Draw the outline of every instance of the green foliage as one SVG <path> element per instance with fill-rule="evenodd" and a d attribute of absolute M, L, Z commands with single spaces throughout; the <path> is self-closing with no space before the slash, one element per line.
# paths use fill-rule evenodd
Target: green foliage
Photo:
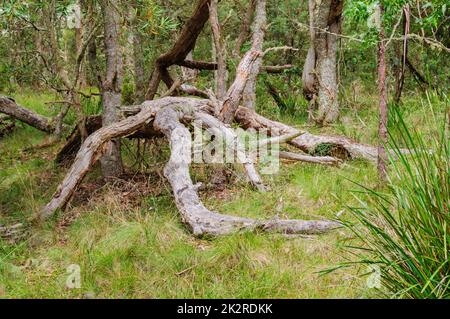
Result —
<path fill-rule="evenodd" d="M 390 158 L 392 174 L 384 192 L 364 187 L 359 198 L 360 206 L 351 209 L 356 222 L 347 222 L 346 226 L 356 237 L 360 243 L 347 246 L 346 250 L 357 257 L 358 261 L 348 263 L 380 266 L 381 282 L 384 288 L 380 291 L 396 298 L 450 298 L 450 267 L 449 263 L 450 231 L 450 215 L 449 211 L 450 185 L 449 169 L 450 165 L 450 152 L 448 128 L 443 120 L 439 134 L 434 134 L 428 142 L 415 130 L 409 129 L 398 113 L 397 138 L 391 138 L 390 146 L 395 152 Z M 406 155 L 401 151 L 402 147 L 414 150 L 413 154 Z"/>

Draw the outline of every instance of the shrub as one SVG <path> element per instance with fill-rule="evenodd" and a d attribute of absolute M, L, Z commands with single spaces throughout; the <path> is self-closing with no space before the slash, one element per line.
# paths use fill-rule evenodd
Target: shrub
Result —
<path fill-rule="evenodd" d="M 390 176 L 384 191 L 374 190 L 361 186 L 363 191 L 357 196 L 360 206 L 350 209 L 355 220 L 343 223 L 356 236 L 358 244 L 345 246 L 344 250 L 357 258 L 340 266 L 360 264 L 379 269 L 381 286 L 380 292 L 394 298 L 450 298 L 450 265 L 449 258 L 450 236 L 450 223 L 449 206 L 450 196 L 449 163 L 450 153 L 447 124 L 442 125 L 438 133 L 432 136 L 427 136 L 427 140 L 406 126 L 399 114 L 395 140 L 391 135 L 389 146 L 394 150 L 390 157 Z M 400 144 L 407 149 L 414 150 L 412 154 L 402 154 Z"/>

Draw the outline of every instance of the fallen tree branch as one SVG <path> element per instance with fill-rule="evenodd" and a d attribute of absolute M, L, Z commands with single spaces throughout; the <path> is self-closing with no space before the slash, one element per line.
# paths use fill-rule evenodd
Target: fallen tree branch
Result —
<path fill-rule="evenodd" d="M 204 206 L 197 193 L 197 189 L 192 182 L 189 172 L 189 168 L 191 161 L 191 136 L 189 131 L 179 120 L 185 115 L 169 107 L 163 109 L 156 114 L 155 123 L 155 127 L 161 130 L 169 140 L 171 148 L 171 156 L 164 169 L 164 175 L 168 180 L 172 187 L 173 193 L 177 207 L 181 215 L 183 223 L 185 223 L 196 237 L 215 236 L 225 235 L 239 231 L 246 230 L 260 230 L 268 232 L 275 232 L 287 234 L 316 234 L 325 232 L 340 226 L 337 222 L 325 221 L 287 220 L 274 219 L 267 221 L 260 221 L 252 219 L 220 214 L 209 210 Z"/>
<path fill-rule="evenodd" d="M 299 161 L 303 162 L 320 164 L 334 166 L 341 164 L 341 160 L 337 158 L 329 156 L 313 156 L 304 154 L 300 154 L 291 152 L 280 151 L 279 153 L 279 157 L 283 159 L 286 159 L 295 161 Z"/>
<path fill-rule="evenodd" d="M 314 135 L 305 131 L 303 134 L 289 142 L 290 144 L 295 146 L 308 153 L 313 154 L 317 153 L 317 148 L 321 145 L 328 145 L 340 154 L 333 154 L 333 155 L 342 159 L 350 158 L 353 159 L 361 158 L 373 161 L 377 161 L 377 148 L 372 146 L 355 142 L 345 137 Z M 266 118 L 249 109 L 243 107 L 239 107 L 235 115 L 236 120 L 244 129 L 252 128 L 257 130 L 266 129 L 270 135 L 277 136 L 292 133 L 299 132 L 299 130 L 279 122 L 274 121 Z"/>
<path fill-rule="evenodd" d="M 52 133 L 55 129 L 54 125 L 50 119 L 34 112 L 23 107 L 19 105 L 12 99 L 4 96 L 0 96 L 0 112 L 8 115 L 29 125 L 37 129 L 48 133 Z"/>
<path fill-rule="evenodd" d="M 166 106 L 175 104 L 178 105 L 182 104 L 192 107 L 199 107 L 207 103 L 207 100 L 188 98 L 167 97 L 167 98 L 144 102 L 139 113 L 123 120 L 101 128 L 92 134 L 85 140 L 77 154 L 74 162 L 49 203 L 42 209 L 39 215 L 39 219 L 45 219 L 53 215 L 57 209 L 63 208 L 71 198 L 77 187 L 93 164 L 100 158 L 104 150 L 102 148 L 109 141 L 114 138 L 123 137 L 132 134 L 144 126 L 154 117 L 156 111 Z"/>

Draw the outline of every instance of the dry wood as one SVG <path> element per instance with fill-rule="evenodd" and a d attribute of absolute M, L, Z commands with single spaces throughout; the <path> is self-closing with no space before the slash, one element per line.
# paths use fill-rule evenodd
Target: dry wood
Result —
<path fill-rule="evenodd" d="M 279 157 L 283 159 L 286 159 L 295 161 L 299 161 L 303 162 L 320 164 L 334 166 L 341 164 L 341 160 L 337 158 L 329 156 L 314 156 L 303 154 L 294 153 L 290 152 L 280 151 L 279 153 Z"/>
<path fill-rule="evenodd" d="M 375 147 L 355 142 L 345 137 L 333 136 L 323 136 L 315 135 L 305 132 L 302 135 L 288 142 L 306 152 L 313 154 L 316 152 L 316 148 L 320 145 L 327 144 L 335 147 L 335 150 L 341 151 L 341 154 L 332 155 L 345 159 L 349 157 L 353 159 L 361 158 L 373 161 L 377 161 L 377 150 Z M 267 119 L 253 111 L 243 107 L 239 107 L 235 115 L 236 120 L 244 129 L 252 128 L 258 130 L 267 130 L 269 134 L 276 136 L 291 133 L 299 132 L 299 130 L 279 122 Z"/>
<path fill-rule="evenodd" d="M 54 125 L 50 119 L 41 115 L 31 111 L 19 105 L 12 99 L 4 96 L 0 96 L 0 112 L 8 115 L 40 130 L 48 133 L 52 133 L 55 129 Z"/>
<path fill-rule="evenodd" d="M 146 125 L 160 108 L 174 104 L 187 106 L 192 108 L 202 106 L 206 104 L 208 100 L 204 100 L 189 98 L 182 98 L 169 97 L 158 100 L 144 102 L 139 113 L 123 120 L 101 128 L 92 134 L 85 140 L 77 154 L 74 162 L 49 203 L 41 210 L 39 218 L 44 219 L 53 215 L 57 209 L 63 208 L 67 203 L 90 168 L 101 156 L 105 150 L 104 146 L 112 139 L 125 136 L 132 134 Z"/>
<path fill-rule="evenodd" d="M 171 148 L 171 156 L 164 169 L 164 175 L 168 180 L 172 187 L 173 193 L 177 207 L 180 212 L 183 221 L 189 228 L 195 236 L 199 237 L 224 235 L 243 230 L 260 230 L 270 232 L 275 232 L 289 234 L 315 234 L 325 232 L 340 226 L 338 223 L 329 221 L 282 220 L 275 219 L 267 221 L 260 221 L 252 219 L 220 214 L 209 210 L 204 206 L 197 193 L 197 189 L 191 179 L 189 172 L 189 168 L 191 161 L 191 136 L 189 131 L 179 120 L 185 115 L 171 107 L 166 107 L 157 113 L 155 120 L 155 127 L 161 130 L 169 140 Z"/>

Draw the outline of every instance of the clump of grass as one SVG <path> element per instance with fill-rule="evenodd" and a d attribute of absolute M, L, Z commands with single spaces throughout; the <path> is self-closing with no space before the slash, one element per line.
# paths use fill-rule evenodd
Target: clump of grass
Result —
<path fill-rule="evenodd" d="M 363 187 L 362 195 L 358 196 L 361 207 L 351 208 L 352 215 L 356 218 L 356 222 L 347 222 L 346 225 L 358 239 L 359 245 L 346 246 L 345 250 L 356 256 L 356 260 L 342 265 L 361 264 L 379 269 L 381 286 L 380 292 L 394 298 L 450 298 L 450 265 L 449 258 L 450 236 L 450 220 L 449 207 L 450 191 L 449 168 L 450 151 L 447 126 L 443 124 L 437 134 L 425 137 L 407 127 L 400 114 L 397 114 L 398 126 L 395 139 L 391 134 L 390 146 L 394 151 L 390 159 L 391 173 L 384 192 Z M 415 151 L 407 156 L 400 151 L 404 147 Z"/>

